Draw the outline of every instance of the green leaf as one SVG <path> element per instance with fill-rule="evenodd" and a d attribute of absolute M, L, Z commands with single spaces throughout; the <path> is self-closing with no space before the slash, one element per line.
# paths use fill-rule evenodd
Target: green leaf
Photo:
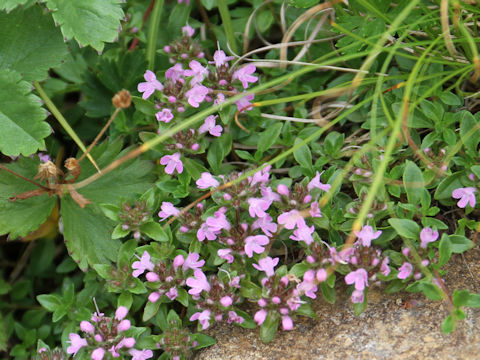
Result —
<path fill-rule="evenodd" d="M 335 131 L 331 131 L 325 138 L 324 143 L 324 151 L 327 155 L 334 156 L 338 153 L 343 145 L 344 141 L 344 134 L 341 134 Z"/>
<path fill-rule="evenodd" d="M 145 306 L 143 315 L 142 320 L 143 321 L 145 322 L 152 318 L 156 314 L 159 309 L 161 304 L 161 300 L 159 300 L 154 303 L 148 301 Z"/>
<path fill-rule="evenodd" d="M 480 127 L 479 123 L 478 118 L 474 117 L 469 111 L 464 110 L 456 114 L 456 116 L 460 123 L 460 138 L 464 144 L 467 151 L 467 153 L 476 154 L 478 145 L 480 141 Z"/>
<path fill-rule="evenodd" d="M 328 285 L 326 282 L 322 282 L 321 284 L 320 282 L 320 286 L 322 293 L 323 296 L 326 301 L 331 304 L 334 304 L 336 300 L 336 293 L 335 289 L 329 286 Z"/>
<path fill-rule="evenodd" d="M 113 239 L 120 239 L 126 236 L 130 233 L 130 231 L 129 229 L 125 230 L 123 229 L 121 224 L 118 224 L 113 230 L 111 237 Z"/>
<path fill-rule="evenodd" d="M 275 337 L 278 327 L 280 318 L 271 312 L 269 312 L 265 320 L 260 327 L 260 336 L 261 340 L 265 343 L 271 342 Z"/>
<path fill-rule="evenodd" d="M 55 311 L 62 306 L 62 299 L 59 295 L 55 294 L 42 294 L 44 295 L 39 295 L 36 297 L 38 302 L 47 310 L 51 312 Z"/>
<path fill-rule="evenodd" d="M 448 235 L 449 239 L 452 245 L 452 252 L 457 254 L 462 253 L 469 249 L 473 247 L 473 242 L 469 239 L 464 236 L 460 235 Z"/>
<path fill-rule="evenodd" d="M 442 326 L 442 331 L 444 334 L 448 334 L 454 331 L 456 327 L 456 318 L 451 315 L 450 315 L 443 321 Z"/>
<path fill-rule="evenodd" d="M 310 149 L 307 144 L 304 144 L 294 151 L 294 157 L 299 164 L 306 169 L 310 169 L 313 174 L 312 163 L 312 157 Z M 299 144 L 304 142 L 304 140 L 297 138 L 295 141 L 295 147 Z"/>
<path fill-rule="evenodd" d="M 452 244 L 447 234 L 442 234 L 442 236 L 439 245 L 439 256 L 438 265 L 441 266 L 445 265 L 449 260 L 451 256 L 452 252 Z"/>
<path fill-rule="evenodd" d="M 15 8 L 21 4 L 24 9 L 33 4 L 36 0 L 3 0 L 0 4 L 0 10 L 4 10 L 8 13 Z"/>
<path fill-rule="evenodd" d="M 313 6 L 319 3 L 319 0 L 288 0 L 288 4 L 295 7 L 300 8 L 308 8 Z"/>
<path fill-rule="evenodd" d="M 462 172 L 458 172 L 449 176 L 442 181 L 441 181 L 436 190 L 434 195 L 434 199 L 439 200 L 443 200 L 452 199 L 452 194 L 453 190 L 462 187 L 464 187 L 460 179 L 464 176 Z"/>
<path fill-rule="evenodd" d="M 38 189 L 35 185 L 29 183 L 9 173 L 0 168 L 0 235 L 11 234 L 8 236 L 12 239 L 25 236 L 37 229 L 51 214 L 56 202 L 55 197 L 51 197 L 45 194 L 33 197 L 23 200 L 10 201 L 9 198 L 17 194 L 21 194 L 27 191 Z M 4 166 L 27 178 L 33 179 L 37 172 L 39 161 L 38 157 L 32 158 L 21 158 L 16 162 L 14 162 Z"/>
<path fill-rule="evenodd" d="M 126 292 L 121 293 L 117 301 L 117 307 L 121 306 L 125 306 L 129 310 L 132 305 L 133 300 L 132 295 L 130 292 L 126 291 Z"/>
<path fill-rule="evenodd" d="M 388 221 L 395 230 L 399 235 L 411 239 L 418 239 L 420 231 L 420 226 L 412 220 L 392 218 L 388 220 Z"/>
<path fill-rule="evenodd" d="M 271 26 L 274 20 L 274 16 L 270 10 L 263 10 L 262 12 L 261 10 L 257 16 L 257 22 L 259 29 L 260 32 L 263 33 L 268 30 Z"/>
<path fill-rule="evenodd" d="M 195 348 L 196 350 L 214 345 L 217 342 L 214 338 L 204 334 L 200 333 L 195 333 L 191 335 L 193 341 L 194 339 L 197 343 L 197 345 Z"/>
<path fill-rule="evenodd" d="M 470 294 L 469 298 L 467 302 L 466 306 L 477 308 L 480 307 L 480 294 Z"/>
<path fill-rule="evenodd" d="M 160 224 L 155 222 L 148 222 L 140 226 L 140 232 L 147 235 L 148 236 L 152 239 L 157 240 L 155 241 L 167 242 L 170 240 Z"/>
<path fill-rule="evenodd" d="M 82 270 L 86 271 L 88 265 L 92 266 L 96 264 L 108 263 L 109 259 L 115 262 L 118 250 L 121 244 L 120 240 L 111 240 L 111 233 L 113 226 L 112 222 L 104 216 L 97 207 L 90 205 L 82 209 L 68 195 L 61 199 L 61 212 L 64 228 L 64 236 L 67 248 L 71 256 L 77 263 Z"/>
<path fill-rule="evenodd" d="M 419 204 L 421 199 L 424 188 L 424 180 L 422 172 L 418 166 L 413 162 L 407 160 L 403 175 L 403 182 L 407 195 L 408 202 L 411 204 Z"/>
<path fill-rule="evenodd" d="M 407 285 L 406 291 L 411 292 L 417 292 L 421 291 L 428 298 L 432 300 L 438 301 L 443 299 L 444 298 L 444 294 L 440 288 L 430 282 L 426 281 L 418 281 L 408 286 Z"/>
<path fill-rule="evenodd" d="M 39 81 L 47 78 L 48 70 L 53 67 L 59 66 L 66 57 L 67 53 L 67 47 L 62 38 L 60 31 L 55 28 L 52 18 L 48 15 L 42 15 L 42 8 L 39 6 L 34 6 L 26 10 L 18 9 L 8 14 L 0 12 L 0 44 L 2 44 L 2 50 L 0 58 L 0 69 L 7 69 L 14 70 L 21 74 L 24 80 L 29 81 L 35 80 Z"/>
<path fill-rule="evenodd" d="M 468 290 L 459 290 L 455 289 L 452 295 L 453 305 L 454 303 L 455 307 L 459 307 L 466 306 L 470 297 L 470 294 Z"/>
<path fill-rule="evenodd" d="M 40 99 L 31 93 L 31 85 L 25 81 L 21 80 L 20 74 L 3 68 L 0 72 L 0 127 L 2 130 L 0 133 L 0 151 L 6 155 L 15 156 L 22 154 L 26 156 L 33 154 L 39 149 L 45 149 L 44 138 L 51 134 L 50 126 L 43 121 L 46 117 L 46 112 L 41 106 Z"/>
<path fill-rule="evenodd" d="M 274 145 L 280 135 L 283 125 L 282 123 L 275 123 L 274 125 L 269 127 L 263 132 L 259 134 L 258 147 L 258 151 L 263 152 L 264 152 L 269 149 L 272 145 Z"/>
<path fill-rule="evenodd" d="M 121 0 L 84 0 L 80 1 L 60 0 L 47 0 L 47 6 L 53 13 L 53 17 L 56 22 L 60 24 L 63 35 L 68 39 L 75 38 L 80 45 L 85 46 L 91 46 L 98 51 L 102 51 L 104 47 L 104 42 L 113 42 L 117 38 L 120 27 L 120 21 L 124 15 L 123 11 L 120 5 Z"/>

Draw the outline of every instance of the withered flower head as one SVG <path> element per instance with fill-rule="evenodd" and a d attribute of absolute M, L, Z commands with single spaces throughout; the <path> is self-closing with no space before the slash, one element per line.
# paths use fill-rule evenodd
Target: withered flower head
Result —
<path fill-rule="evenodd" d="M 131 102 L 131 96 L 128 90 L 123 89 L 116 94 L 115 94 L 112 100 L 113 105 L 117 108 L 127 108 L 130 106 Z"/>
<path fill-rule="evenodd" d="M 55 178 L 59 175 L 59 170 L 53 162 L 49 161 L 48 161 L 44 163 L 40 163 L 38 167 L 38 172 L 36 176 L 35 175 L 35 179 L 46 179 Z"/>

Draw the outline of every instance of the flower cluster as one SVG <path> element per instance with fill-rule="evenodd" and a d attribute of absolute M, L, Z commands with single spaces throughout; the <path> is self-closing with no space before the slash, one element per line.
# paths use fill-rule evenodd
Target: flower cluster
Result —
<path fill-rule="evenodd" d="M 139 83 L 137 88 L 145 101 L 153 96 L 156 111 L 155 116 L 159 124 L 159 133 L 163 131 L 166 125 L 181 120 L 186 110 L 190 108 L 198 108 L 204 103 L 212 102 L 216 105 L 225 101 L 226 97 L 238 94 L 248 88 L 249 84 L 257 82 L 259 78 L 254 75 L 256 68 L 252 63 L 239 67 L 228 64 L 234 58 L 227 55 L 221 50 L 217 50 L 213 57 L 213 61 L 204 61 L 204 53 L 198 43 L 193 38 L 195 31 L 190 25 L 182 28 L 183 36 L 164 48 L 173 66 L 166 70 L 163 84 L 158 80 L 156 74 L 148 69 L 144 76 L 145 82 Z M 160 160 L 161 165 L 165 165 L 165 173 L 170 174 L 183 172 L 182 155 L 195 154 L 201 149 L 201 139 L 207 135 L 219 138 L 224 130 L 222 126 L 216 123 L 218 117 L 210 114 L 198 128 L 192 128 L 176 134 L 165 147 L 168 154 L 164 155 Z M 249 109 L 253 95 L 246 95 L 236 103 L 240 112 Z"/>
<path fill-rule="evenodd" d="M 89 321 L 82 321 L 80 324 L 80 329 L 84 334 L 84 338 L 76 333 L 70 333 L 69 338 L 67 352 L 75 357 L 80 350 L 88 351 L 92 360 L 102 360 L 108 352 L 113 357 L 126 356 L 130 355 L 132 360 L 145 360 L 153 357 L 153 351 L 144 349 L 140 350 L 134 348 L 136 341 L 133 337 L 124 336 L 124 333 L 131 328 L 131 321 L 126 318 L 128 310 L 125 306 L 121 306 L 116 310 L 114 318 L 107 317 L 102 313 L 96 311 Z"/>

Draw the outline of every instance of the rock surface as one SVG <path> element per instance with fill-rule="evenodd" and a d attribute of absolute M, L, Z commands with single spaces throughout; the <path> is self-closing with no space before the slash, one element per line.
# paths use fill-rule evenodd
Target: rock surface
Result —
<path fill-rule="evenodd" d="M 263 344 L 259 338 L 258 329 L 250 330 L 224 324 L 224 323 L 206 332 L 217 339 L 217 344 L 196 354 L 195 360 L 248 360 L 252 359 L 265 360 L 302 359 L 413 359 L 480 359 L 480 309 L 466 309 L 467 318 L 459 323 L 455 332 L 449 335 L 442 335 L 441 324 L 448 314 L 446 303 L 430 301 L 420 294 L 413 294 L 404 292 L 386 295 L 379 289 L 370 289 L 369 294 L 369 304 L 367 310 L 358 317 L 354 316 L 352 306 L 344 292 L 338 292 L 336 305 L 331 305 L 318 298 L 312 304 L 318 316 L 317 320 L 299 317 L 295 322 L 295 330 L 288 332 L 278 332 L 275 340 L 268 344 Z M 445 279 L 447 288 L 451 291 L 455 289 L 464 289 L 478 293 L 480 289 L 480 250 L 476 248 L 466 253 L 464 257 L 460 255 L 452 256 Z"/>

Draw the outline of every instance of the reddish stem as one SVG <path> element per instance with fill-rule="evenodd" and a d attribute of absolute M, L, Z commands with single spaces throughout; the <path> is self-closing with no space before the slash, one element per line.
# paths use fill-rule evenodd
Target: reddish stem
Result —
<path fill-rule="evenodd" d="M 155 2 L 155 0 L 152 0 L 144 15 L 143 16 L 142 20 L 143 24 L 142 25 L 141 30 L 143 30 L 145 26 L 145 24 L 154 6 Z M 138 44 L 139 43 L 139 39 L 135 37 L 129 47 L 129 50 L 130 52 L 134 50 Z"/>

